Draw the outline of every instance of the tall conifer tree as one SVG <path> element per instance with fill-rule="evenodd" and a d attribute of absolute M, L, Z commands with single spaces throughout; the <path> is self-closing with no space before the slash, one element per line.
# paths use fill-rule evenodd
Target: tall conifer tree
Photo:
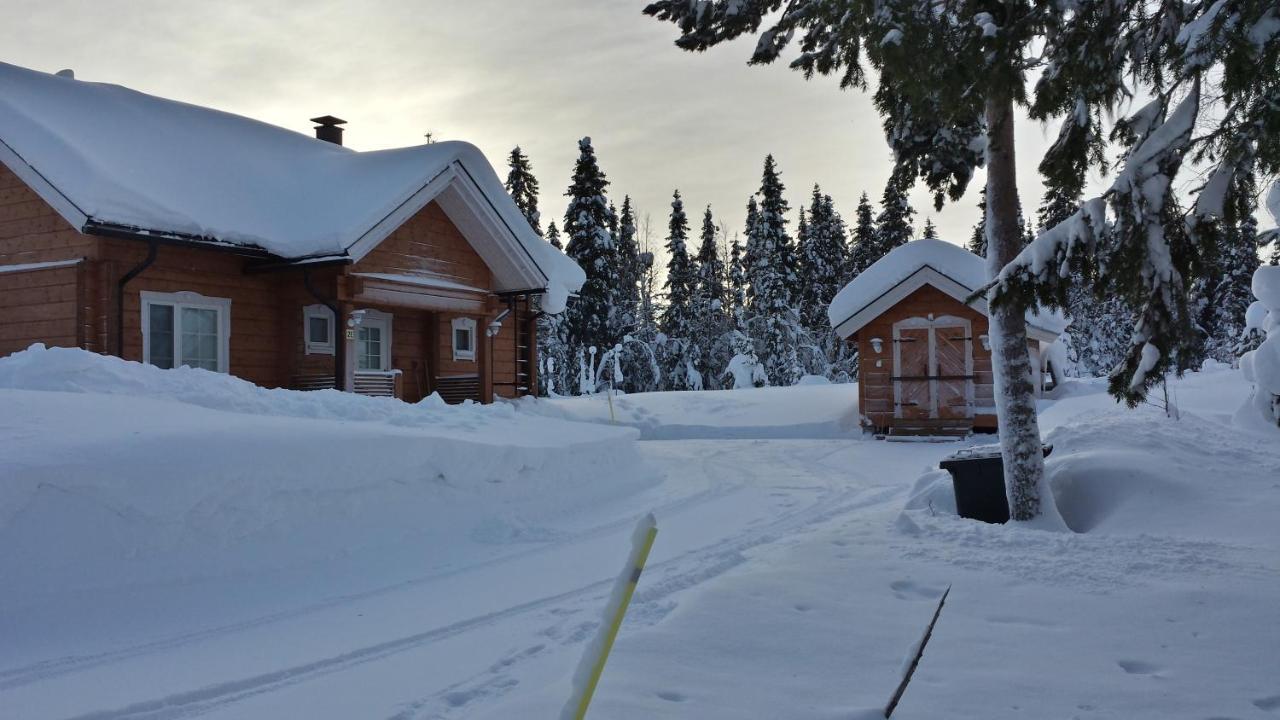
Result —
<path fill-rule="evenodd" d="M 908 200 L 905 190 L 897 178 L 891 178 L 884 190 L 881 203 L 881 213 L 876 217 L 877 240 L 877 253 L 872 262 L 914 239 L 915 232 L 911 220 L 915 213 Z"/>
<path fill-rule="evenodd" d="M 505 183 L 505 188 L 525 217 L 529 224 L 539 235 L 543 235 L 537 203 L 539 187 L 538 182 L 532 172 L 528 158 L 517 145 L 509 154 L 509 173 Z"/>
<path fill-rule="evenodd" d="M 568 338 L 574 362 L 590 360 L 589 348 L 597 347 L 597 356 L 613 347 L 622 338 L 616 337 L 613 316 L 619 284 L 614 238 L 609 231 L 610 224 L 614 222 L 605 193 L 609 183 L 599 167 L 590 138 L 586 137 L 579 142 L 580 153 L 575 165 L 572 182 L 566 193 L 569 199 L 564 218 L 564 230 L 569 239 L 566 251 L 586 273 L 586 280 L 576 299 L 567 311 Z"/>
<path fill-rule="evenodd" d="M 849 282 L 873 263 L 877 256 L 877 240 L 878 236 L 873 216 L 873 209 L 867 194 L 862 192 L 855 214 L 855 225 L 849 248 L 849 262 L 846 271 L 845 283 Z"/>

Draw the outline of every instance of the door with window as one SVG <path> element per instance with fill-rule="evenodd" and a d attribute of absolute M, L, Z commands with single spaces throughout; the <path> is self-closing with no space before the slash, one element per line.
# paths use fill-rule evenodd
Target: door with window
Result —
<path fill-rule="evenodd" d="M 933 419 L 965 419 L 973 416 L 973 379 L 972 342 L 969 320 L 947 316 L 930 318 L 911 318 L 894 323 L 894 370 L 893 379 L 895 418 L 910 420 Z"/>
<path fill-rule="evenodd" d="M 374 310 L 365 310 L 362 320 L 356 329 L 356 372 L 383 373 L 391 370 L 391 315 Z"/>

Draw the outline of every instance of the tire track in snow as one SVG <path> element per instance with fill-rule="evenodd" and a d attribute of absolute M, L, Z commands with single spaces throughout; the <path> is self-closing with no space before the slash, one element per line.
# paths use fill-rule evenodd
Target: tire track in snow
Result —
<path fill-rule="evenodd" d="M 197 716 L 261 695 L 416 649 L 485 626 L 545 609 L 559 608 L 567 604 L 596 602 L 610 587 L 614 578 L 606 578 L 577 588 L 421 632 L 287 668 L 134 703 L 119 708 L 82 713 L 67 720 L 170 720 Z M 904 491 L 901 487 L 838 490 L 815 486 L 818 497 L 803 508 L 782 514 L 770 522 L 650 566 L 647 576 L 660 576 L 635 596 L 637 605 L 656 609 L 658 601 L 720 575 L 746 562 L 745 551 L 770 543 L 854 510 L 881 504 Z M 644 612 L 646 625 L 656 623 L 667 614 L 659 608 L 652 615 Z M 423 699 L 424 704 L 458 690 L 456 686 Z M 452 706 L 461 711 L 465 704 Z"/>

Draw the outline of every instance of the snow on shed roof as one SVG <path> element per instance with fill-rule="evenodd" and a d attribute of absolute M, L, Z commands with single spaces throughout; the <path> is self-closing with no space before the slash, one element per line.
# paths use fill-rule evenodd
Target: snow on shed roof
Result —
<path fill-rule="evenodd" d="M 828 312 L 830 323 L 843 338 L 849 336 L 923 285 L 932 285 L 962 302 L 987 282 L 986 260 L 961 247 L 938 239 L 919 239 L 896 248 L 874 263 L 845 286 L 832 300 Z M 1038 339 L 1051 340 L 1063 331 L 1070 322 L 1060 312 L 1028 311 L 1029 334 Z M 977 300 L 970 307 L 986 316 L 988 310 L 985 301 Z"/>
<path fill-rule="evenodd" d="M 0 63 L 0 158 L 78 229 L 97 224 L 261 249 L 285 259 L 362 255 L 421 207 L 452 188 L 458 208 L 466 197 L 488 217 L 474 227 L 507 236 L 506 247 L 490 249 L 490 255 L 511 267 L 494 267 L 495 274 L 509 279 L 503 290 L 547 288 L 550 299 L 576 291 L 585 278 L 574 262 L 533 233 L 481 151 L 466 142 L 448 142 L 391 150 L 359 152 L 237 115 L 155 97 L 115 85 L 85 82 Z"/>

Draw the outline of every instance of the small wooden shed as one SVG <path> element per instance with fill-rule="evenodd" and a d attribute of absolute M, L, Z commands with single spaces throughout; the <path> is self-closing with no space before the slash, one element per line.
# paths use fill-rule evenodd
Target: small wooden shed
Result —
<path fill-rule="evenodd" d="M 828 310 L 831 323 L 839 336 L 858 345 L 859 406 L 864 425 L 886 435 L 963 435 L 975 430 L 995 430 L 996 424 L 993 377 L 986 302 L 979 300 L 968 306 L 963 302 L 986 283 L 986 260 L 960 247 L 940 240 L 921 239 L 896 248 L 859 275 L 837 294 Z M 1061 314 L 1046 312 L 1027 313 L 1029 346 L 1037 391 L 1043 390 L 1042 358 L 1048 345 L 1054 342 L 1069 323 Z"/>

